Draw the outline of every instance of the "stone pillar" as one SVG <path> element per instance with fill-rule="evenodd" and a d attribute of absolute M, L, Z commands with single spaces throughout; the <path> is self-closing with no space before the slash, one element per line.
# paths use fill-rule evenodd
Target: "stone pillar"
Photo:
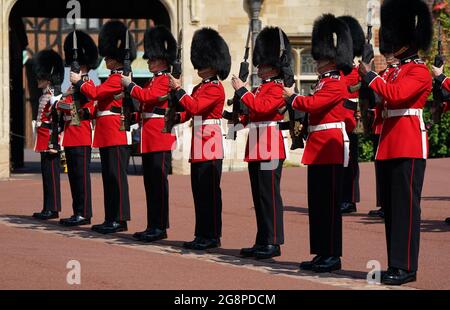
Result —
<path fill-rule="evenodd" d="M 9 78 L 10 80 L 9 71 L 9 16 L 12 7 L 16 0 L 0 0 L 0 179 L 7 179 L 10 175 L 10 134 L 10 93 L 9 86 L 10 88 Z"/>

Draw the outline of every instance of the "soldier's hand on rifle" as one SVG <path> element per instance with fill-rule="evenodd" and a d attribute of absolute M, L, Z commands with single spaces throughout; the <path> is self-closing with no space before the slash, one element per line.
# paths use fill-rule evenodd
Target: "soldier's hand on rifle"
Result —
<path fill-rule="evenodd" d="M 170 74 L 169 73 L 169 78 L 170 80 L 169 85 L 172 90 L 177 90 L 181 88 L 181 79 L 177 79 Z"/>
<path fill-rule="evenodd" d="M 360 64 L 359 67 L 358 71 L 360 76 L 364 77 L 368 72 L 372 71 L 373 63 L 374 63 L 374 59 L 373 59 L 369 62 L 371 63 L 366 63 L 360 60 L 359 63 Z"/>
<path fill-rule="evenodd" d="M 80 73 L 78 73 L 71 71 L 70 74 L 70 81 L 72 84 L 76 84 L 77 83 L 82 79 L 82 75 L 80 71 Z"/>
<path fill-rule="evenodd" d="M 121 80 L 122 86 L 126 88 L 127 87 L 130 85 L 132 81 L 131 76 L 132 75 L 126 76 L 122 74 L 121 76 Z"/>
<path fill-rule="evenodd" d="M 432 73 L 434 78 L 435 78 L 441 75 L 443 72 L 444 65 L 440 66 L 442 67 L 438 67 L 432 66 Z"/>
<path fill-rule="evenodd" d="M 283 97 L 285 98 L 289 98 L 293 95 L 295 94 L 295 84 L 290 87 L 284 87 L 283 92 Z"/>
<path fill-rule="evenodd" d="M 245 83 L 239 78 L 234 75 L 233 74 L 231 84 L 232 82 L 232 87 L 236 90 L 237 90 L 243 87 L 247 87 L 248 85 L 249 84 Z"/>
<path fill-rule="evenodd" d="M 60 96 L 51 96 L 50 100 L 50 104 L 53 105 L 56 103 L 61 100 L 62 96 L 62 94 L 58 95 Z"/>

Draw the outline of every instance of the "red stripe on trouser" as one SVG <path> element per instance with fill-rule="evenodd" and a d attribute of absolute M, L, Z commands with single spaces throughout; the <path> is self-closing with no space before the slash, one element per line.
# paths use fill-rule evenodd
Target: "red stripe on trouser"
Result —
<path fill-rule="evenodd" d="M 334 230 L 334 214 L 336 206 L 335 205 L 335 168 L 333 165 L 332 170 L 332 196 L 331 215 L 331 227 L 330 250 L 330 254 L 334 254 L 333 248 Z"/>
<path fill-rule="evenodd" d="M 411 260 L 410 256 L 411 250 L 411 245 L 412 225 L 412 218 L 413 198 L 413 183 L 414 171 L 415 159 L 413 159 L 412 162 L 411 172 L 410 183 L 410 219 L 408 237 L 408 270 L 410 270 Z"/>
<path fill-rule="evenodd" d="M 275 190 L 274 186 L 275 186 L 274 182 L 275 174 L 274 176 L 275 170 L 272 170 L 272 198 L 274 217 L 273 223 L 274 227 L 274 244 L 276 244 L 277 240 L 277 232 L 276 217 L 276 213 L 275 196 Z"/>
<path fill-rule="evenodd" d="M 161 192 L 161 202 L 162 200 L 161 209 L 161 226 L 166 226 L 163 224 L 164 206 L 165 201 L 164 198 L 164 190 L 165 180 L 164 176 L 165 172 L 165 152 L 163 152 L 162 162 L 162 166 L 161 185 L 162 185 Z"/>
<path fill-rule="evenodd" d="M 54 165 L 54 161 L 55 160 L 51 159 L 52 167 L 52 179 L 53 187 L 54 203 L 54 210 L 57 211 L 58 211 L 57 207 L 56 196 L 56 185 L 55 180 Z"/>
<path fill-rule="evenodd" d="M 83 168 L 84 166 L 83 173 L 84 177 L 83 181 L 84 189 L 84 216 L 86 219 L 87 213 L 87 187 L 86 182 L 87 184 L 86 175 L 86 147 L 84 147 L 84 161 Z"/>
<path fill-rule="evenodd" d="M 216 187 L 215 166 L 215 161 L 213 161 L 213 171 L 212 175 L 213 179 L 213 191 L 214 209 L 214 220 L 213 218 L 214 225 L 214 229 L 215 237 L 217 237 L 217 225 L 216 221 L 217 215 L 216 196 L 216 190 L 215 192 Z"/>
<path fill-rule="evenodd" d="M 122 221 L 122 192 L 121 181 L 120 164 L 120 154 L 118 146 L 116 149 L 117 156 L 118 170 L 118 177 L 119 191 L 120 203 L 119 201 L 120 211 L 120 221 Z"/>

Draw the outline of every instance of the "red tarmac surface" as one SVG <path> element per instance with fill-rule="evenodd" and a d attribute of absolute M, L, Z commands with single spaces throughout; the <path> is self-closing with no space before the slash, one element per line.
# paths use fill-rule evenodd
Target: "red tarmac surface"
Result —
<path fill-rule="evenodd" d="M 222 248 L 205 254 L 183 250 L 181 242 L 193 239 L 194 211 L 189 176 L 170 176 L 170 222 L 169 239 L 151 245 L 132 241 L 132 232 L 145 229 L 146 217 L 144 188 L 141 176 L 129 176 L 132 207 L 132 217 L 128 232 L 106 237 L 89 231 L 89 227 L 69 229 L 59 227 L 56 220 L 46 223 L 33 220 L 29 215 L 41 209 L 42 192 L 40 174 L 13 175 L 11 181 L 0 181 L 0 289 L 282 289 L 387 289 L 379 285 L 368 285 L 365 279 L 369 269 L 365 267 L 369 260 L 379 260 L 383 269 L 386 265 L 386 251 L 383 221 L 367 216 L 368 211 L 375 207 L 373 163 L 361 164 L 361 184 L 362 200 L 357 213 L 344 218 L 344 245 L 343 270 L 332 274 L 317 275 L 309 272 L 300 272 L 297 268 L 299 261 L 310 258 L 306 190 L 306 168 L 287 168 L 283 171 L 282 194 L 285 206 L 285 244 L 282 248 L 282 256 L 270 261 L 258 261 L 239 258 L 239 249 L 253 244 L 256 231 L 255 217 L 252 205 L 248 176 L 246 172 L 224 173 L 222 182 L 223 200 L 223 229 Z M 450 226 L 443 222 L 445 218 L 450 216 L 450 159 L 428 160 L 422 205 L 422 229 L 418 281 L 402 287 L 421 289 L 450 289 Z M 100 174 L 93 174 L 93 195 L 94 215 L 93 224 L 101 223 L 103 218 L 103 197 Z M 68 270 L 65 265 L 71 260 L 78 260 L 81 265 L 81 285 L 68 285 L 66 281 Z M 62 179 L 63 207 L 62 217 L 71 216 L 71 199 L 68 181 L 66 175 Z"/>

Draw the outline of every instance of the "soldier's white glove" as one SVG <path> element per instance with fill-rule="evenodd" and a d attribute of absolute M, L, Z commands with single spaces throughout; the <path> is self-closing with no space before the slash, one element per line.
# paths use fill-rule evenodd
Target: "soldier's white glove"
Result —
<path fill-rule="evenodd" d="M 62 94 L 61 94 L 57 96 L 52 96 L 50 99 L 50 104 L 53 105 L 57 102 L 61 100 L 62 96 Z"/>

